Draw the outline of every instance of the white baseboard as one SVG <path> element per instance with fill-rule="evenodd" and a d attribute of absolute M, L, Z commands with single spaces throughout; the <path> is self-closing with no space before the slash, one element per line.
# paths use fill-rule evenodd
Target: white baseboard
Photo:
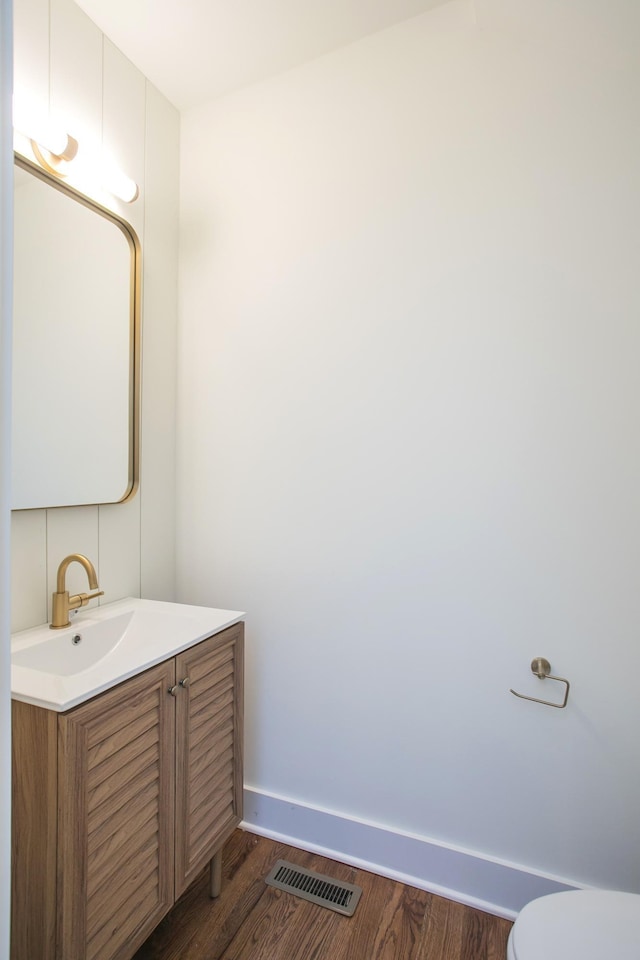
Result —
<path fill-rule="evenodd" d="M 410 834 L 255 789 L 245 786 L 243 829 L 401 882 L 508 919 L 514 919 L 521 908 L 532 899 L 551 893 L 578 888 L 578 884 L 424 837 Z"/>

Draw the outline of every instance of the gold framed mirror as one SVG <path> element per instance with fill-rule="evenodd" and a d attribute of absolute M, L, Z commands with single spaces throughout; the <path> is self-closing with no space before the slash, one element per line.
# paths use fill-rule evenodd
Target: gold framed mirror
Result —
<path fill-rule="evenodd" d="M 14 265 L 12 499 L 13 510 L 122 502 L 134 496 L 139 478 L 140 319 L 141 259 L 139 239 L 130 224 L 16 153 L 14 200 Z"/>

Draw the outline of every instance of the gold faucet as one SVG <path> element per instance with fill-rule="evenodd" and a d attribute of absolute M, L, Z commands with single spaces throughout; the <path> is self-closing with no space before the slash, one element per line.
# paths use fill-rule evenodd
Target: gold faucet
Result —
<path fill-rule="evenodd" d="M 70 597 L 68 592 L 65 588 L 65 577 L 68 566 L 73 562 L 77 562 L 81 564 L 87 573 L 90 589 L 95 590 L 99 587 L 94 566 L 85 556 L 76 553 L 68 556 L 60 563 L 57 573 L 57 589 L 52 596 L 52 621 L 50 625 L 51 630 L 70 626 L 69 611 L 73 609 L 77 609 L 88 604 L 89 600 L 105 594 L 101 589 L 91 594 L 81 593 Z"/>

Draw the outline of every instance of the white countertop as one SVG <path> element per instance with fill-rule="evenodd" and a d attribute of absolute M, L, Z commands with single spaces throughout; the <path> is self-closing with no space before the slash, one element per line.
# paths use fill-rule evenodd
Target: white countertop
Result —
<path fill-rule="evenodd" d="M 123 600 L 82 611 L 72 618 L 70 627 L 50 631 L 48 624 L 14 634 L 11 639 L 12 664 L 11 673 L 11 698 L 61 713 L 130 677 L 175 655 L 243 619 L 244 612 L 133 598 Z M 87 631 L 86 638 L 81 639 L 83 656 L 92 655 L 91 641 L 100 634 L 100 642 L 106 645 L 104 654 L 86 669 L 74 672 L 73 658 L 80 655 L 72 652 L 81 648 L 73 644 L 72 637 L 82 637 L 83 630 Z M 52 646 L 46 647 L 47 641 L 55 641 L 64 652 L 67 669 L 66 674 L 53 672 Z M 15 653 L 23 659 L 33 658 L 30 667 L 12 662 Z M 94 646 L 93 657 L 100 654 L 102 647 Z M 114 642 L 109 641 L 109 630 L 116 638 Z M 41 657 L 40 669 L 34 667 Z"/>

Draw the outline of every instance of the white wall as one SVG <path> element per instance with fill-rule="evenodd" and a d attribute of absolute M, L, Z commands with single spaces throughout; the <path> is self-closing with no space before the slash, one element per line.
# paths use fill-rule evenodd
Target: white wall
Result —
<path fill-rule="evenodd" d="M 10 588 L 10 471 L 6 468 L 11 436 L 10 410 L 11 404 L 11 365 L 12 211 L 12 141 L 11 118 L 12 58 L 12 3 L 0 3 L 0 449 L 3 468 L 0 472 L 0 596 L 8 599 Z M 11 767 L 10 736 L 10 603 L 5 600 L 0 605 L 0 960 L 9 960 L 10 904 L 10 872 L 11 860 L 10 837 Z"/>
<path fill-rule="evenodd" d="M 46 106 L 80 139 L 102 143 L 140 186 L 140 198 L 132 205 L 113 203 L 114 210 L 131 222 L 142 243 L 143 269 L 141 483 L 139 493 L 127 504 L 14 512 L 12 529 L 12 629 L 18 630 L 47 621 L 57 566 L 69 552 L 85 552 L 95 563 L 106 603 L 130 595 L 172 600 L 175 586 L 175 465 L 175 335 L 177 308 L 177 235 L 179 115 L 170 104 L 70 0 L 17 0 L 15 14 L 15 90 Z M 71 591 L 87 589 L 83 571 L 74 565 L 68 573 Z M 52 418 L 73 429 L 74 410 L 52 410 Z"/>
<path fill-rule="evenodd" d="M 640 600 L 639 288 L 638 61 L 614 53 L 638 48 L 638 14 L 625 2 L 546 0 L 541 4 L 482 0 L 454 3 L 189 113 L 182 118 L 181 287 L 179 354 L 178 599 L 248 610 L 246 773 L 252 789 L 464 848 L 580 883 L 640 890 L 640 769 L 637 750 Z M 530 677 L 529 662 L 542 655 L 573 684 L 566 711 L 517 700 L 508 688 L 556 700 L 562 686 Z"/>

